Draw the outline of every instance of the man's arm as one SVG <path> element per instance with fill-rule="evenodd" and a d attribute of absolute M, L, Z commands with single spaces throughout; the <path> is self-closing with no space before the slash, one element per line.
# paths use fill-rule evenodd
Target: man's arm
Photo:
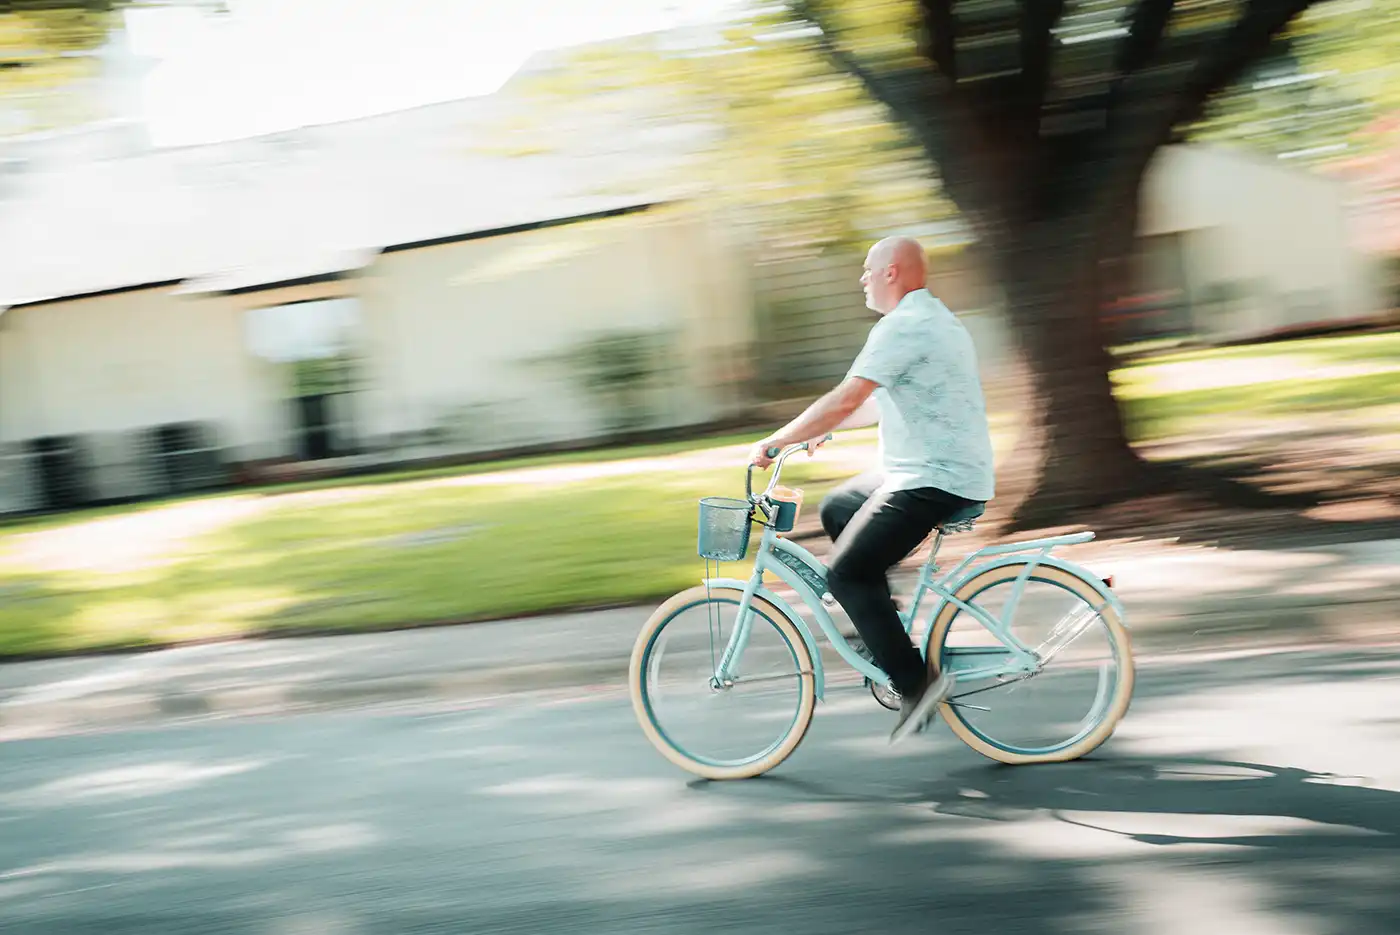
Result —
<path fill-rule="evenodd" d="M 811 404 L 805 411 L 782 428 L 756 444 L 751 459 L 754 464 L 764 468 L 773 461 L 764 454 L 767 448 L 782 447 L 815 439 L 843 425 L 868 401 L 878 384 L 862 377 L 848 377 L 843 382 Z"/>
<path fill-rule="evenodd" d="M 871 394 L 862 402 L 858 408 L 838 425 L 835 430 L 858 428 L 869 426 L 879 421 L 879 409 L 875 397 Z"/>

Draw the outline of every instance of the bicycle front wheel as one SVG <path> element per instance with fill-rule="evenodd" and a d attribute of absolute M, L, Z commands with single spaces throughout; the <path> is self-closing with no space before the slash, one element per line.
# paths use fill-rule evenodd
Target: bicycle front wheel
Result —
<path fill-rule="evenodd" d="M 647 740 L 670 762 L 695 775 L 716 780 L 751 778 L 772 769 L 793 753 L 808 730 L 815 708 L 814 664 L 804 640 L 791 621 L 769 602 L 755 596 L 750 602 L 749 636 L 723 681 L 716 679 L 717 668 L 737 623 L 742 590 L 699 586 L 673 596 L 658 608 L 640 631 L 631 659 L 629 684 L 634 710 Z"/>
<path fill-rule="evenodd" d="M 1062 569 L 1041 565 L 1033 569 L 1018 597 L 1015 583 L 1026 567 L 1023 561 L 976 573 L 954 591 L 959 599 L 999 619 L 1019 642 L 1036 653 L 1039 663 L 1034 670 L 1010 675 L 992 673 L 999 655 L 1007 659 L 1004 644 L 973 615 L 951 603 L 944 604 L 931 624 L 928 657 L 932 665 L 956 672 L 980 668 L 984 676 L 959 677 L 951 695 L 940 710 L 952 731 L 968 746 L 991 759 L 1011 765 L 1069 761 L 1090 754 L 1110 737 L 1128 708 L 1134 688 L 1135 670 L 1130 639 L 1113 605 L 1106 603 L 1090 581 Z"/>

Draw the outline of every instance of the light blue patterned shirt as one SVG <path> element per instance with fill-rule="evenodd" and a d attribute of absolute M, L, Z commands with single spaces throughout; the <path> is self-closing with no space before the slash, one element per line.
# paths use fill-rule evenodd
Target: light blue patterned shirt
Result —
<path fill-rule="evenodd" d="M 879 446 L 886 490 L 932 487 L 973 500 L 988 501 L 994 494 L 993 453 L 975 347 L 964 326 L 941 301 L 922 288 L 906 295 L 893 310 L 875 324 L 847 374 L 880 384 L 874 392 L 879 410 Z"/>

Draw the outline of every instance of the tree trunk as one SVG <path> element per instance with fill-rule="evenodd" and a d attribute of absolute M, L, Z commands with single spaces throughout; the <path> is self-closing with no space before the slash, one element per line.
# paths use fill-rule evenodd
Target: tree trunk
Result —
<path fill-rule="evenodd" d="M 1130 447 L 1111 384 L 1112 361 L 1101 316 L 1104 261 L 1132 252 L 1142 180 L 1155 151 L 1171 140 L 1172 128 L 1192 123 L 1214 91 L 1235 80 L 1312 0 L 1249 0 L 1231 21 L 1172 29 L 1173 0 L 1141 0 L 1121 21 L 1124 41 L 1114 48 L 1098 45 L 1085 57 L 1070 54 L 1055 28 L 1066 14 L 1081 18 L 1062 2 L 957 5 L 949 0 L 920 0 L 919 52 L 928 65 L 876 71 L 832 41 L 831 23 L 807 0 L 787 0 L 800 19 L 818 26 L 819 44 L 839 69 L 855 77 L 903 124 L 938 168 L 943 188 L 976 230 L 993 260 L 1031 379 L 1023 408 L 1028 429 L 1007 463 L 998 465 L 998 492 L 990 514 L 1018 529 L 1074 521 L 1082 511 L 1166 489 L 1200 489 L 1202 474 L 1150 464 Z M 1237 497 L 1246 492 L 1233 482 L 1216 488 L 1218 495 Z"/>
<path fill-rule="evenodd" d="M 1013 530 L 1073 522 L 1075 513 L 1138 495 L 1148 489 L 1151 473 L 1148 464 L 1130 447 L 1109 377 L 1115 362 L 1107 350 L 1101 315 L 1103 260 L 1122 252 L 1122 216 L 1105 218 L 1087 209 L 1070 215 L 1045 218 L 1022 229 L 994 233 L 992 246 L 1011 322 L 1029 370 L 1021 437 L 1010 458 L 1001 467 L 997 499 L 1008 507 Z"/>

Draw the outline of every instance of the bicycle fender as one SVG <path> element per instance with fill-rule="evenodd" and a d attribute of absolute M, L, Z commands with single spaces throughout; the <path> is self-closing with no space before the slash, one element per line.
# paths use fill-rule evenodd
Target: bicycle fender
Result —
<path fill-rule="evenodd" d="M 787 617 L 802 637 L 813 663 L 815 695 L 818 701 L 824 700 L 824 669 L 821 655 L 811 631 L 800 617 L 788 603 L 766 588 L 760 587 L 755 592 L 755 596 L 769 602 Z M 733 578 L 706 578 L 702 580 L 707 587 L 731 588 L 742 592 L 748 588 L 749 581 Z"/>
<path fill-rule="evenodd" d="M 1130 629 L 1124 606 L 1118 597 L 1100 576 L 1077 564 L 1049 556 L 1032 557 L 1021 554 L 1012 554 L 978 565 L 965 572 L 960 579 L 946 590 L 955 595 L 967 581 L 992 569 L 1009 566 L 1030 564 L 1052 567 L 1081 578 L 1090 584 L 1103 601 L 1114 609 L 1125 629 Z M 937 600 L 928 618 L 929 622 L 923 637 L 922 653 L 926 659 L 933 630 L 932 624 L 949 600 L 941 595 L 937 595 Z"/>

